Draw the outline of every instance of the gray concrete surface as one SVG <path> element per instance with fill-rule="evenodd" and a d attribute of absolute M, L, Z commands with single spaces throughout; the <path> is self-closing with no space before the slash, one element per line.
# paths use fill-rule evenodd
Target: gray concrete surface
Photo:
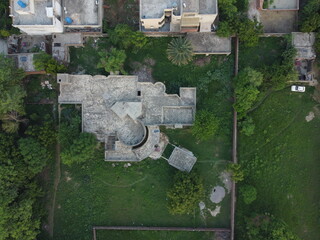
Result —
<path fill-rule="evenodd" d="M 64 0 L 64 7 L 66 8 L 65 17 L 70 17 L 73 21 L 74 22 L 70 25 L 98 25 L 99 23 L 99 5 L 100 4 L 96 5 L 95 0 Z"/>
<path fill-rule="evenodd" d="M 12 11 L 14 16 L 13 19 L 13 24 L 16 25 L 49 25 L 53 24 L 53 20 L 47 16 L 46 7 L 52 7 L 52 0 L 36 0 L 38 1 L 34 1 L 34 14 L 19 14 L 14 10 L 24 10 L 28 11 L 28 6 L 27 7 L 26 9 L 22 9 L 17 3 L 17 1 L 14 1 L 13 7 L 13 11 Z M 27 6 L 29 1 L 27 0 L 28 1 L 23 1 L 27 4 Z"/>
<path fill-rule="evenodd" d="M 315 39 L 315 33 L 307 33 L 297 32 L 293 32 L 292 35 L 292 43 L 295 48 L 296 48 L 297 52 L 297 58 L 300 59 L 314 59 L 316 58 L 316 54 L 313 45 L 314 47 Z"/>
<path fill-rule="evenodd" d="M 260 20 L 263 26 L 263 29 L 264 33 L 290 33 L 295 31 L 297 27 L 297 21 L 298 15 L 297 11 L 273 11 L 261 10 L 259 11 L 260 15 Z"/>
<path fill-rule="evenodd" d="M 191 43 L 193 48 L 193 52 L 196 54 L 230 54 L 231 52 L 231 38 L 227 38 L 219 37 L 214 33 L 209 32 L 205 32 L 201 33 L 198 32 L 194 33 L 187 33 L 187 38 Z"/>

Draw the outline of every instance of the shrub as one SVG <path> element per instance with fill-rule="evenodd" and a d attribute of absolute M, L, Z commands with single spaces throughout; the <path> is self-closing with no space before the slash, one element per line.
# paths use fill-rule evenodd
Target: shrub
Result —
<path fill-rule="evenodd" d="M 36 70 L 39 71 L 44 70 L 48 73 L 51 74 L 55 74 L 60 72 L 64 72 L 67 70 L 64 64 L 59 64 L 56 60 L 52 58 L 52 56 L 44 52 L 40 52 L 42 53 L 36 54 L 34 56 L 34 65 Z"/>
<path fill-rule="evenodd" d="M 232 175 L 232 180 L 236 181 L 234 182 L 239 182 L 244 180 L 244 173 L 242 169 L 241 170 L 241 166 L 240 164 L 230 163 L 227 168 L 227 171 L 231 173 Z"/>
<path fill-rule="evenodd" d="M 240 187 L 240 194 L 245 204 L 251 204 L 255 199 L 256 201 L 257 196 L 257 192 L 256 188 L 250 185 L 245 185 Z"/>
<path fill-rule="evenodd" d="M 100 61 L 97 66 L 99 68 L 104 68 L 105 71 L 111 73 L 111 72 L 114 73 L 118 71 L 119 71 L 123 74 L 126 74 L 125 70 L 123 69 L 124 63 L 126 59 L 126 55 L 124 50 L 118 50 L 114 48 L 111 48 L 111 51 L 107 52 L 99 52 L 100 58 L 101 56 Z"/>
<path fill-rule="evenodd" d="M 254 134 L 255 126 L 251 117 L 248 117 L 239 124 L 241 128 L 241 133 L 245 134 L 246 136 L 250 136 Z"/>
<path fill-rule="evenodd" d="M 198 141 L 202 141 L 207 140 L 211 137 L 215 135 L 219 127 L 220 122 L 218 118 L 214 116 L 214 114 L 210 112 L 205 110 L 201 110 L 196 113 L 196 116 L 194 124 L 192 128 L 192 133 L 196 138 Z"/>
<path fill-rule="evenodd" d="M 169 43 L 167 51 L 167 55 L 169 60 L 174 64 L 179 66 L 188 64 L 192 59 L 193 57 L 193 52 L 191 43 L 185 38 L 178 37 L 180 38 L 175 38 Z"/>
<path fill-rule="evenodd" d="M 172 215 L 179 214 L 187 214 L 192 213 L 197 206 L 198 202 L 200 202 L 204 196 L 204 189 L 203 185 L 202 180 L 199 175 L 195 172 L 189 173 L 181 172 L 177 172 L 174 178 L 174 184 L 172 188 L 168 191 L 167 195 L 169 199 L 168 205 L 169 211 Z"/>

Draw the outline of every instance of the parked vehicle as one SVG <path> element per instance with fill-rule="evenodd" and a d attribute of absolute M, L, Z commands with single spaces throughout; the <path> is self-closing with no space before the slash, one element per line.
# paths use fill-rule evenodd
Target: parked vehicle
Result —
<path fill-rule="evenodd" d="M 291 91 L 296 92 L 305 92 L 305 86 L 301 86 L 293 85 L 291 87 Z"/>

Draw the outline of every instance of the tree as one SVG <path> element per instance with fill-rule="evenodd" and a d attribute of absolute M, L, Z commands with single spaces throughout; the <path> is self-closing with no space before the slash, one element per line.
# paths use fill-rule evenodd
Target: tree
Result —
<path fill-rule="evenodd" d="M 205 110 L 202 110 L 197 112 L 194 124 L 192 128 L 192 133 L 196 138 L 198 141 L 202 141 L 207 140 L 211 137 L 215 135 L 219 127 L 220 122 L 218 118 L 214 116 L 214 114 L 210 112 Z"/>
<path fill-rule="evenodd" d="M 250 185 L 245 185 L 240 187 L 240 194 L 245 204 L 251 204 L 255 199 L 256 201 L 257 196 L 257 192 L 256 188 Z"/>
<path fill-rule="evenodd" d="M 97 142 L 96 138 L 94 134 L 88 133 L 80 133 L 80 134 L 79 138 L 75 139 L 69 149 L 65 149 L 61 154 L 61 158 L 63 163 L 70 166 L 74 163 L 83 163 L 93 158 L 95 151 L 96 146 L 97 148 Z"/>
<path fill-rule="evenodd" d="M 174 178 L 174 185 L 167 193 L 169 200 L 168 204 L 169 212 L 174 215 L 177 214 L 188 214 L 192 212 L 196 207 L 199 202 L 203 199 L 204 195 L 204 189 L 203 185 L 202 180 L 199 175 L 195 172 L 189 173 L 181 172 L 177 172 Z"/>
<path fill-rule="evenodd" d="M 48 158 L 48 154 L 46 148 L 42 145 L 35 139 L 31 137 L 26 137 L 28 138 L 22 138 L 18 141 L 19 147 L 19 149 L 23 157 L 23 159 L 27 165 L 28 170 L 35 175 L 42 171 L 43 167 L 46 165 Z"/>
<path fill-rule="evenodd" d="M 5 132 L 10 133 L 15 133 L 18 131 L 20 122 L 21 123 L 26 123 L 29 121 L 25 118 L 22 118 L 17 112 L 14 111 L 8 112 L 5 114 L 0 115 L 0 119 L 2 122 L 2 127 Z"/>
<path fill-rule="evenodd" d="M 59 141 L 61 145 L 64 149 L 68 149 L 72 145 L 73 141 L 79 137 L 81 129 L 80 125 L 81 123 L 81 118 L 78 116 L 73 116 L 69 122 L 66 121 L 61 123 L 60 126 L 58 136 Z"/>
<path fill-rule="evenodd" d="M 263 214 L 261 215 L 256 215 L 250 218 L 246 218 L 246 238 L 244 239 L 251 240 L 267 240 L 265 239 L 272 240 L 299 240 L 299 238 L 291 232 L 288 229 L 287 225 L 282 221 L 269 214 Z"/>
<path fill-rule="evenodd" d="M 244 180 L 244 173 L 242 169 L 241 170 L 241 166 L 240 164 L 230 163 L 227 168 L 227 171 L 231 173 L 232 179 L 233 180 L 236 182 L 239 182 Z"/>
<path fill-rule="evenodd" d="M 101 51 L 103 52 L 99 52 L 100 58 L 101 56 L 100 61 L 97 66 L 99 68 L 105 68 L 103 69 L 107 72 L 114 73 L 118 71 L 119 71 L 123 74 L 126 74 L 125 70 L 123 69 L 124 63 L 126 59 L 126 55 L 124 50 L 118 50 L 115 48 L 111 48 L 111 51 L 107 52 Z"/>
<path fill-rule="evenodd" d="M 167 51 L 167 56 L 170 61 L 174 64 L 179 66 L 188 64 L 192 59 L 193 57 L 193 49 L 191 43 L 185 38 L 181 38 L 180 36 L 179 38 L 175 38 L 169 43 Z"/>
<path fill-rule="evenodd" d="M 320 30 L 320 0 L 309 0 L 303 8 L 300 15 L 300 30 L 303 32 L 312 32 Z"/>
<path fill-rule="evenodd" d="M 67 70 L 65 66 L 65 65 L 57 63 L 59 62 L 53 58 L 52 57 L 52 56 L 44 52 L 40 52 L 42 53 L 36 54 L 34 56 L 34 63 L 35 69 L 39 71 L 44 70 L 48 73 L 51 74 L 55 74 L 60 72 L 64 72 Z"/>
<path fill-rule="evenodd" d="M 235 85 L 236 102 L 235 102 L 233 106 L 236 111 L 238 112 L 239 116 L 240 119 L 244 117 L 249 109 L 252 107 L 258 96 L 259 92 L 258 87 L 262 84 L 263 78 L 263 74 L 253 69 L 248 67 L 239 72 L 239 73 L 235 79 L 236 84 Z"/>
<path fill-rule="evenodd" d="M 132 29 L 127 25 L 123 24 L 119 24 L 114 28 L 116 29 L 108 31 L 109 37 L 112 43 L 124 49 L 129 49 L 131 48 L 134 53 L 137 53 L 140 49 L 146 45 L 148 41 L 146 37 L 142 32 L 132 31 Z"/>

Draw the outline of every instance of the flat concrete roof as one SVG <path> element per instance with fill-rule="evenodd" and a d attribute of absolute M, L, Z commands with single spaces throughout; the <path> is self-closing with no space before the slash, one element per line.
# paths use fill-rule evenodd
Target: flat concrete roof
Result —
<path fill-rule="evenodd" d="M 53 5 L 53 0 L 35 0 L 37 1 L 32 0 L 34 3 L 34 14 L 19 14 L 16 10 L 24 10 L 16 3 L 18 2 L 14 0 L 12 5 L 11 3 L 13 18 L 13 24 L 16 25 L 52 25 L 53 23 L 53 19 L 48 17 L 47 14 L 46 7 L 52 7 Z M 24 2 L 28 5 L 30 0 L 26 0 Z"/>
<path fill-rule="evenodd" d="M 68 23 L 64 22 L 65 25 L 98 25 L 99 23 L 99 2 L 103 0 L 98 0 L 98 5 L 96 5 L 96 1 L 94 0 L 63 0 L 63 4 L 66 10 L 64 14 L 64 17 L 69 17 L 74 21 L 70 24 L 66 24 Z"/>
<path fill-rule="evenodd" d="M 231 38 L 225 38 L 217 36 L 215 33 L 207 32 L 198 32 L 194 33 L 187 33 L 187 39 L 190 41 L 193 48 L 193 52 L 196 54 L 230 54 L 231 52 Z"/>
<path fill-rule="evenodd" d="M 299 0 L 273 0 L 271 5 L 270 3 L 268 9 L 271 10 L 298 10 L 299 8 Z M 268 0 L 264 0 L 266 1 Z"/>
<path fill-rule="evenodd" d="M 178 9 L 174 11 L 175 16 L 180 16 L 184 12 L 193 12 L 203 14 L 217 14 L 217 0 L 160 0 L 140 0 L 140 15 L 142 19 L 149 18 L 161 18 L 164 14 L 164 9 L 171 9 L 175 7 Z"/>
<path fill-rule="evenodd" d="M 297 58 L 302 59 L 313 59 L 317 56 L 316 55 L 314 48 L 315 38 L 315 33 L 307 33 L 297 32 L 293 32 L 292 35 L 292 42 L 293 46 L 297 49 Z"/>
<path fill-rule="evenodd" d="M 118 161 L 136 161 L 141 160 L 147 157 L 154 151 L 155 146 L 160 140 L 160 134 L 159 125 L 192 125 L 195 116 L 196 92 L 196 88 L 183 88 L 182 93 L 183 97 L 173 94 L 166 94 L 164 83 L 138 82 L 138 76 L 127 76 L 119 75 L 101 76 L 58 74 L 57 80 L 60 85 L 60 95 L 58 99 L 59 103 L 72 104 L 82 104 L 82 115 L 83 131 L 94 133 L 100 142 L 105 142 L 108 149 L 106 152 L 106 159 Z"/>

